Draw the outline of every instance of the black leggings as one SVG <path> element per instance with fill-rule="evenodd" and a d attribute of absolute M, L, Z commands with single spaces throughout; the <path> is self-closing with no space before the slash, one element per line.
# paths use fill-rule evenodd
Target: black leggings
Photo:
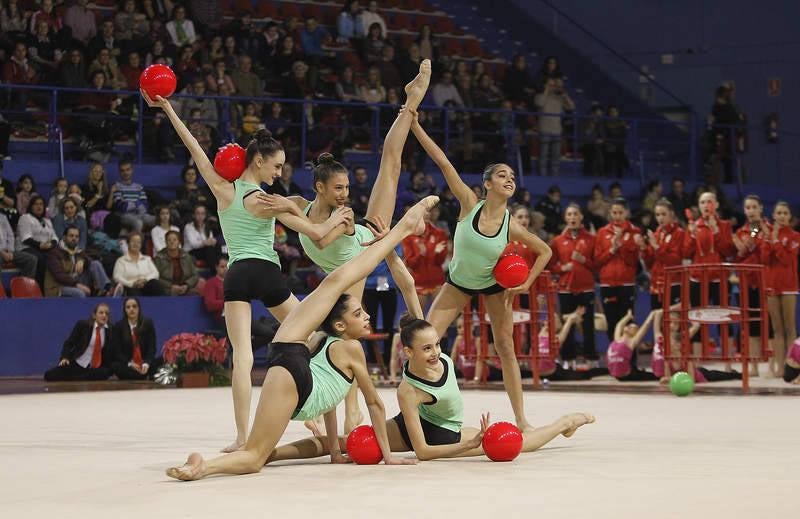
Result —
<path fill-rule="evenodd" d="M 384 361 L 387 365 L 391 356 L 391 347 L 394 330 L 394 322 L 397 311 L 397 288 L 391 288 L 386 291 L 380 291 L 373 289 L 367 289 L 364 291 L 363 300 L 364 309 L 370 316 L 373 329 L 376 332 L 389 333 L 388 337 L 384 342 L 384 346 L 383 353 Z M 378 328 L 377 324 L 378 320 L 378 311 L 380 307 L 382 314 L 382 327 Z M 379 359 L 373 359 L 376 363 Z"/>
<path fill-rule="evenodd" d="M 626 315 L 628 311 L 633 309 L 635 297 L 635 286 L 602 286 L 601 291 L 602 303 L 608 326 L 607 334 L 609 341 L 614 341 L 614 332 L 616 324 Z"/>
<path fill-rule="evenodd" d="M 658 381 L 660 378 L 653 373 L 649 371 L 642 370 L 638 368 L 632 368 L 630 373 L 626 376 L 617 378 L 617 380 L 622 382 L 635 381 Z"/>
<path fill-rule="evenodd" d="M 730 380 L 741 380 L 742 374 L 735 371 L 728 372 L 726 371 L 710 370 L 699 366 L 698 371 L 700 371 L 707 382 L 714 382 Z"/>
<path fill-rule="evenodd" d="M 598 356 L 595 347 L 594 312 L 594 301 L 595 295 L 594 291 L 589 291 L 576 294 L 568 293 L 559 293 L 559 301 L 560 311 L 562 315 L 574 312 L 578 306 L 584 306 L 586 311 L 583 317 L 582 330 L 582 353 L 585 358 L 591 360 L 597 360 Z M 574 330 L 572 328 L 560 349 L 560 355 L 563 360 L 573 360 L 577 357 L 578 351 Z"/>
<path fill-rule="evenodd" d="M 583 371 L 578 371 L 570 369 L 566 369 L 556 363 L 556 370 L 550 374 L 546 375 L 541 375 L 541 378 L 545 378 L 551 381 L 567 381 L 588 380 L 596 376 L 608 375 L 608 368 L 593 368 Z"/>

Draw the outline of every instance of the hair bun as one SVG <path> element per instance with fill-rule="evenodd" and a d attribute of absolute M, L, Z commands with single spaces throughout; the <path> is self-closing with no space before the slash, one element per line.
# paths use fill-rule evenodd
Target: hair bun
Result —
<path fill-rule="evenodd" d="M 263 143 L 269 141 L 273 138 L 271 131 L 265 128 L 261 128 L 256 131 L 253 135 L 253 139 L 260 143 Z"/>
<path fill-rule="evenodd" d="M 400 329 L 404 328 L 416 321 L 417 319 L 410 314 L 409 312 L 405 312 L 400 318 L 398 323 Z"/>
<path fill-rule="evenodd" d="M 332 165 L 336 163 L 334 156 L 331 153 L 325 152 L 320 154 L 317 160 L 317 165 Z"/>

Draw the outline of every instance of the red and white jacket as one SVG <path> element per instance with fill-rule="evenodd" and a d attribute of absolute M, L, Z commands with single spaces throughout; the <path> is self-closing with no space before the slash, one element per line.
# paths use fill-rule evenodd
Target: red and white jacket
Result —
<path fill-rule="evenodd" d="M 772 228 L 766 220 L 763 220 L 759 233 L 753 233 L 749 223 L 744 225 L 737 230 L 735 234 L 739 240 L 743 241 L 752 240 L 754 244 L 753 248 L 742 253 L 736 250 L 735 263 L 740 263 L 750 265 L 766 265 L 769 254 L 769 246 L 768 242 L 771 238 L 772 232 Z M 758 285 L 758 280 L 755 273 L 743 273 L 747 278 L 747 283 L 750 288 L 756 288 Z"/>
<path fill-rule="evenodd" d="M 712 231 L 705 219 L 701 217 L 696 220 L 696 233 L 694 237 L 690 231 L 685 232 L 684 249 L 685 257 L 690 258 L 693 264 L 702 264 L 723 263 L 725 259 L 734 255 L 736 251 L 732 238 L 732 226 L 729 221 L 717 219 L 717 233 Z M 721 278 L 721 273 L 711 274 L 710 279 L 717 281 Z"/>
<path fill-rule="evenodd" d="M 427 222 L 424 234 L 419 236 L 412 235 L 405 238 L 402 242 L 404 262 L 413 276 L 417 290 L 427 290 L 438 288 L 444 284 L 445 278 L 443 264 L 449 252 L 446 246 L 437 254 L 435 250 L 437 243 L 447 244 L 448 240 L 446 232 Z"/>
<path fill-rule="evenodd" d="M 620 226 L 616 226 L 613 222 L 603 227 L 598 231 L 595 241 L 595 247 L 594 251 L 595 265 L 599 267 L 600 286 L 617 286 L 634 285 L 640 253 L 640 248 L 635 242 L 635 235 L 641 235 L 640 229 L 627 221 Z M 612 254 L 611 250 L 616 228 L 620 230 L 619 248 Z"/>
<path fill-rule="evenodd" d="M 646 248 L 642 252 L 643 259 L 650 272 L 651 281 L 650 288 L 651 294 L 664 294 L 665 275 L 664 268 L 681 265 L 684 257 L 684 250 L 685 230 L 677 223 L 671 223 L 662 225 L 655 231 L 654 236 L 658 249 L 654 248 L 648 240 Z"/>
<path fill-rule="evenodd" d="M 798 253 L 800 249 L 800 233 L 788 227 L 781 227 L 778 232 L 778 241 L 771 242 L 771 233 L 768 238 L 765 249 L 767 253 L 765 258 L 767 271 L 767 287 L 771 294 L 791 294 L 798 293 Z"/>
<path fill-rule="evenodd" d="M 550 264 L 550 271 L 559 276 L 558 284 L 560 292 L 567 292 L 575 294 L 594 290 L 595 283 L 593 270 L 594 264 L 595 236 L 582 227 L 574 233 L 569 229 L 565 229 L 560 235 L 554 237 L 551 242 L 553 254 Z M 585 264 L 572 259 L 572 254 L 575 250 L 586 258 Z M 564 267 L 570 263 L 574 266 L 568 271 L 564 271 Z"/>

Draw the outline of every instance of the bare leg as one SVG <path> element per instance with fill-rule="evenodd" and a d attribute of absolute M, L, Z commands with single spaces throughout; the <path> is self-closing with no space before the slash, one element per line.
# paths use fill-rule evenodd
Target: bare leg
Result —
<path fill-rule="evenodd" d="M 784 334 L 785 339 L 784 348 L 780 353 L 779 359 L 777 350 L 775 354 L 777 365 L 777 370 L 778 377 L 783 377 L 785 362 L 786 352 L 791 344 L 797 339 L 796 310 L 797 296 L 793 294 L 780 295 L 782 316 L 783 314 Z"/>
<path fill-rule="evenodd" d="M 237 301 L 229 301 L 224 304 L 225 317 L 228 335 L 232 343 L 233 355 L 232 390 L 235 422 L 237 431 L 236 439 L 232 444 L 224 448 L 221 452 L 233 452 L 243 447 L 247 439 L 247 434 L 249 423 L 251 396 L 252 387 L 251 374 L 253 363 L 253 356 L 251 338 L 251 307 L 249 303 Z"/>
<path fill-rule="evenodd" d="M 503 293 L 486 296 L 486 304 L 491 322 L 495 348 L 502 362 L 503 382 L 514 412 L 517 425 L 522 431 L 533 430 L 525 415 L 520 368 L 515 354 L 513 338 L 513 319 L 512 308 L 507 304 Z"/>
<path fill-rule="evenodd" d="M 409 110 L 406 110 L 397 117 L 385 138 L 378 175 L 374 184 L 369 200 L 366 218 L 371 221 L 379 215 L 387 224 L 392 221 L 397 195 L 397 188 L 400 176 L 402 152 L 412 123 L 413 117 Z M 405 88 L 406 96 L 406 107 L 415 110 L 423 100 L 430 82 L 431 70 L 430 60 L 422 60 L 418 75 Z"/>
<path fill-rule="evenodd" d="M 279 322 L 283 322 L 290 312 L 292 310 L 299 305 L 299 301 L 295 295 L 291 294 L 289 298 L 278 306 L 270 307 L 269 306 L 268 310 Z"/>
<path fill-rule="evenodd" d="M 422 220 L 427 211 L 438 202 L 438 197 L 428 196 L 410 209 L 398 223 L 384 238 L 369 246 L 358 256 L 358 260 L 345 263 L 327 276 L 317 288 L 310 294 L 293 310 L 289 314 L 274 337 L 275 342 L 286 342 L 305 343 L 312 332 L 316 330 L 336 302 L 339 296 L 351 286 L 366 277 L 394 248 L 403 238 L 411 234 Z"/>
<path fill-rule="evenodd" d="M 446 333 L 447 329 L 463 310 L 470 298 L 470 296 L 462 292 L 450 284 L 445 283 L 435 298 L 427 314 L 426 320 L 433 326 L 439 337 L 443 337 Z"/>
<path fill-rule="evenodd" d="M 782 373 L 782 363 L 779 359 L 779 354 L 781 358 L 785 357 L 786 347 L 786 334 L 783 321 L 782 302 L 782 297 L 778 295 L 768 297 L 768 307 L 770 320 L 774 333 L 772 341 L 772 348 L 774 352 L 774 356 L 770 361 L 770 371 L 773 376 L 778 377 L 778 373 Z"/>
<path fill-rule="evenodd" d="M 167 469 L 167 475 L 176 479 L 193 480 L 216 474 L 248 474 L 260 471 L 268 457 L 275 447 L 283 434 L 296 408 L 298 401 L 297 388 L 291 375 L 284 367 L 273 367 L 267 373 L 263 386 L 252 430 L 243 450 L 230 453 L 205 462 L 200 454 L 192 453 L 183 466 Z"/>

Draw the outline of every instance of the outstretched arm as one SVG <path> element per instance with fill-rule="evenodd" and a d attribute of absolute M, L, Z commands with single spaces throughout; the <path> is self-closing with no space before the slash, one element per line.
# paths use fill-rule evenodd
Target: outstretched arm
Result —
<path fill-rule="evenodd" d="M 632 349 L 636 348 L 642 340 L 646 334 L 655 317 L 657 310 L 653 310 L 655 311 L 651 311 L 644 323 L 641 325 L 636 334 L 632 339 L 629 345 Z"/>
<path fill-rule="evenodd" d="M 144 90 L 139 90 L 148 106 L 161 108 L 167 116 L 179 137 L 190 153 L 200 173 L 214 195 L 219 200 L 228 202 L 232 199 L 234 190 L 232 184 L 217 174 L 212 164 L 195 137 L 191 133 L 175 111 L 169 101 L 158 95 L 155 100 L 150 98 Z"/>
<path fill-rule="evenodd" d="M 564 343 L 570 331 L 575 324 L 581 317 L 577 312 L 567 315 L 564 324 L 559 332 L 557 337 L 560 344 Z"/>
<path fill-rule="evenodd" d="M 419 123 L 417 114 L 415 113 L 411 128 L 414 134 L 426 152 L 439 168 L 442 172 L 445 179 L 451 191 L 460 202 L 462 215 L 469 212 L 477 202 L 478 198 L 469 186 L 461 180 L 460 176 L 444 152 L 430 137 L 425 131 Z"/>
<path fill-rule="evenodd" d="M 619 320 L 615 327 L 614 334 L 614 340 L 617 341 L 621 340 L 623 337 L 623 331 L 625 327 L 633 318 L 632 311 L 629 310 L 623 318 Z"/>

